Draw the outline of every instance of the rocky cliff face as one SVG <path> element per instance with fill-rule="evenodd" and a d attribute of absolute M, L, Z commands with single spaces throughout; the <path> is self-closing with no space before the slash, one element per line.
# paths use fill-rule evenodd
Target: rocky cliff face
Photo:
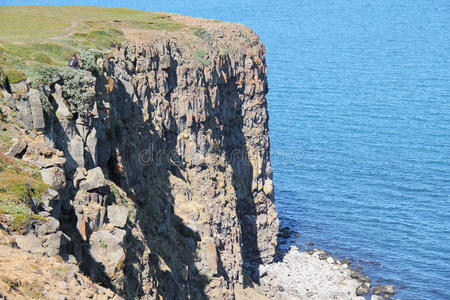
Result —
<path fill-rule="evenodd" d="M 43 181 L 52 187 L 38 213 L 52 221 L 53 229 L 45 231 L 50 222 L 35 225 L 27 234 L 35 237 L 40 250 L 50 256 L 57 254 L 79 263 L 85 273 L 125 298 L 155 298 L 159 295 L 166 299 L 234 298 L 234 288 L 258 280 L 257 265 L 273 261 L 277 241 L 278 221 L 274 203 L 266 95 L 267 83 L 264 47 L 252 31 L 241 25 L 191 19 L 175 16 L 181 22 L 198 27 L 193 35 L 137 30 L 126 30 L 127 44 L 113 49 L 97 60 L 100 70 L 91 86 L 84 87 L 95 91 L 95 100 L 87 115 L 82 115 L 73 110 L 62 90 L 64 83 L 58 77 L 40 91 L 21 86 L 23 92 L 12 95 L 5 91 L 6 101 L 25 127 L 41 131 L 29 136 L 17 135 L 16 150 L 9 153 L 39 166 Z M 44 113 L 39 106 L 39 92 L 48 96 L 52 109 Z M 24 241 L 19 247 L 28 247 Z"/>

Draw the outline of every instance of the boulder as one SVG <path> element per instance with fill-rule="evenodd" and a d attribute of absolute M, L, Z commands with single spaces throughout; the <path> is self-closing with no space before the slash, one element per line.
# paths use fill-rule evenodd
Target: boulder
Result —
<path fill-rule="evenodd" d="M 44 253 L 48 256 L 55 256 L 59 254 L 60 254 L 60 249 L 66 245 L 70 240 L 70 238 L 66 235 L 60 231 L 53 233 L 46 236 L 45 236 L 43 245 L 44 247 Z"/>
<path fill-rule="evenodd" d="M 161 69 L 166 70 L 164 69 L 169 69 L 171 65 L 171 60 L 170 56 L 166 54 L 161 57 L 160 62 Z"/>
<path fill-rule="evenodd" d="M 105 178 L 102 170 L 100 167 L 96 167 L 96 168 L 89 170 L 85 180 L 83 181 L 79 184 L 80 190 L 84 191 L 88 191 L 105 186 Z"/>
<path fill-rule="evenodd" d="M 99 164 L 98 163 L 97 143 L 98 141 L 97 135 L 97 131 L 95 127 L 94 127 L 90 130 L 89 134 L 86 139 L 86 143 L 87 149 L 89 153 L 94 164 L 95 165 Z"/>
<path fill-rule="evenodd" d="M 63 97 L 62 98 L 62 93 L 61 86 L 57 84 L 55 84 L 55 91 L 52 95 L 57 105 L 56 115 L 59 117 L 70 118 L 72 118 L 72 114 L 66 104 Z"/>
<path fill-rule="evenodd" d="M 14 157 L 21 158 L 23 155 L 27 147 L 27 143 L 24 141 L 20 139 L 18 139 L 9 150 L 7 154 Z"/>
<path fill-rule="evenodd" d="M 107 212 L 109 223 L 116 227 L 123 228 L 125 225 L 127 221 L 128 214 L 128 210 L 126 207 L 118 205 L 111 205 L 107 207 Z"/>
<path fill-rule="evenodd" d="M 6 103 L 10 109 L 15 110 L 17 109 L 16 102 L 13 96 L 10 94 L 5 90 L 3 90 L 3 97 L 6 101 Z"/>
<path fill-rule="evenodd" d="M 28 147 L 26 152 L 24 156 L 23 155 L 23 160 L 27 162 L 35 165 L 39 167 L 39 169 L 47 168 L 57 166 L 62 167 L 66 163 L 66 159 L 63 152 L 58 150 L 51 147 L 45 142 L 45 138 L 42 136 L 40 136 L 36 138 L 35 137 L 34 141 L 28 143 Z"/>
<path fill-rule="evenodd" d="M 59 200 L 59 193 L 56 191 L 52 189 L 48 188 L 46 191 L 46 193 L 40 198 L 41 204 L 41 208 L 44 209 L 45 212 L 50 212 L 54 209 L 55 203 L 55 202 Z"/>
<path fill-rule="evenodd" d="M 105 202 L 105 198 L 101 195 L 97 193 L 90 193 L 80 190 L 79 190 L 75 196 L 72 202 L 73 207 L 77 218 L 77 228 L 81 236 L 86 242 L 89 238 L 92 232 L 98 230 L 104 224 L 106 213 Z"/>
<path fill-rule="evenodd" d="M 26 92 L 28 89 L 28 88 L 27 84 L 25 80 L 15 83 L 10 83 L 10 88 L 12 93 L 22 92 Z"/>
<path fill-rule="evenodd" d="M 52 167 L 48 168 L 45 168 L 40 170 L 40 172 L 43 182 L 48 185 L 54 190 L 59 191 L 65 188 L 66 186 L 66 181 L 65 172 L 62 168 L 56 167 Z"/>
<path fill-rule="evenodd" d="M 33 124 L 33 129 L 37 130 L 41 130 L 45 128 L 45 122 L 44 115 L 40 98 L 40 94 L 38 90 L 34 89 L 30 89 L 28 93 L 30 104 L 32 116 Z"/>
<path fill-rule="evenodd" d="M 370 299 L 371 300 L 383 300 L 383 297 L 376 295 L 372 295 Z"/>
<path fill-rule="evenodd" d="M 125 230 L 117 229 L 117 228 L 112 231 L 105 230 L 101 230 L 93 233 L 90 239 L 91 248 L 90 250 L 91 254 L 96 261 L 101 263 L 105 266 L 105 270 L 107 274 L 113 274 L 116 270 L 121 268 L 121 264 L 125 257 L 125 253 L 123 247 L 123 243 L 124 237 L 126 233 Z"/>
<path fill-rule="evenodd" d="M 71 156 L 76 163 L 78 167 L 83 167 L 85 166 L 84 153 L 84 143 L 81 137 L 77 135 L 70 141 L 68 149 Z"/>
<path fill-rule="evenodd" d="M 28 97 L 24 96 L 26 97 L 20 97 L 20 98 L 16 103 L 17 109 L 18 109 L 21 122 L 27 129 L 33 129 L 33 123 L 31 107 L 29 101 Z"/>
<path fill-rule="evenodd" d="M 41 226 L 40 230 L 40 234 L 45 235 L 55 233 L 59 228 L 60 224 L 58 220 L 52 217 L 49 217 L 45 223 Z"/>
<path fill-rule="evenodd" d="M 86 169 L 83 167 L 78 167 L 73 177 L 73 184 L 76 189 L 78 189 L 79 185 L 79 183 L 86 179 L 87 174 L 88 174 Z"/>
<path fill-rule="evenodd" d="M 373 290 L 373 294 L 377 295 L 382 294 L 386 295 L 391 296 L 395 294 L 395 287 L 392 285 L 376 285 Z"/>
<path fill-rule="evenodd" d="M 360 296 L 366 294 L 370 292 L 370 284 L 363 284 L 359 286 L 356 290 L 356 295 Z"/>
<path fill-rule="evenodd" d="M 335 262 L 333 258 L 331 257 L 329 257 L 326 259 L 327 263 L 332 264 L 336 263 Z"/>
<path fill-rule="evenodd" d="M 29 252 L 32 253 L 38 253 L 42 254 L 44 253 L 44 249 L 41 244 L 41 240 L 34 235 L 30 233 L 26 235 L 14 235 L 15 240 L 19 248 Z"/>

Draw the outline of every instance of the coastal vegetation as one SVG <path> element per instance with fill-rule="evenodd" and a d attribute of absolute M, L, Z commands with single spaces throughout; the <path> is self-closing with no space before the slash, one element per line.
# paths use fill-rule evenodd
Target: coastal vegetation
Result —
<path fill-rule="evenodd" d="M 33 208 L 39 201 L 40 197 L 42 197 L 48 187 L 42 180 L 39 172 L 36 167 L 27 164 L 20 160 L 16 160 L 7 156 L 2 152 L 0 152 L 0 221 L 4 221 L 8 222 L 7 216 L 11 218 L 10 222 L 13 230 L 20 230 L 24 229 L 34 221 L 44 220 L 44 218 L 34 213 Z"/>
<path fill-rule="evenodd" d="M 68 6 L 62 7 L 34 6 L 24 6 L 22 7 L 0 7 L 0 59 L 0 84 L 7 78 L 10 83 L 16 83 L 28 78 L 34 82 L 42 81 L 42 75 L 48 68 L 56 66 L 61 67 L 66 65 L 69 58 L 76 53 L 85 53 L 88 48 L 92 52 L 103 52 L 108 51 L 112 45 L 121 45 L 124 41 L 123 30 L 129 28 L 137 28 L 141 29 L 173 31 L 179 30 L 185 26 L 173 20 L 169 14 L 144 12 L 130 9 L 120 9 L 93 7 Z M 23 15 L 27 17 L 26 23 L 23 19 Z"/>

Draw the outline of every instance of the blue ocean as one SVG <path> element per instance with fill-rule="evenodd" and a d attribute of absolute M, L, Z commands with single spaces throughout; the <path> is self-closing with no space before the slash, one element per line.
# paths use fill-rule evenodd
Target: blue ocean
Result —
<path fill-rule="evenodd" d="M 372 284 L 394 284 L 397 288 L 397 299 L 450 299 L 450 2 L 446 0 L 415 0 L 405 1 L 383 0 L 283 0 L 240 0 L 102 1 L 21 1 L 9 0 L 1 5 L 21 5 L 28 4 L 63 5 L 70 4 L 127 7 L 141 10 L 162 11 L 242 23 L 255 30 L 266 45 L 269 70 L 269 95 L 270 133 L 277 208 L 283 226 L 288 226 L 302 234 L 290 240 L 301 248 L 318 247 L 328 251 L 341 259 L 350 259 L 373 279 Z"/>

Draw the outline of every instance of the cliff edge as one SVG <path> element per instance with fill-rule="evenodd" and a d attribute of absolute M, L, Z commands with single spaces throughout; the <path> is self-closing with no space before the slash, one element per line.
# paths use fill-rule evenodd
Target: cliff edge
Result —
<path fill-rule="evenodd" d="M 268 89 L 264 47 L 254 32 L 243 25 L 165 14 L 155 14 L 130 10 L 86 7 L 0 7 L 0 13 L 5 17 L 0 30 L 0 64 L 2 149 L 1 187 L 0 214 L 1 230 L 11 239 L 2 244 L 49 257 L 60 256 L 69 266 L 79 266 L 79 271 L 112 293 L 102 292 L 101 297 L 121 297 L 128 299 L 209 299 L 258 298 L 256 291 L 244 290 L 259 281 L 258 266 L 274 260 L 279 224 L 274 203 L 266 95 Z M 41 190 L 31 187 L 25 178 L 16 185 L 30 187 L 18 194 L 8 179 L 12 172 L 19 177 L 34 178 Z M 39 33 L 26 35 L 17 27 L 26 18 L 32 32 L 39 23 Z M 77 53 L 81 63 L 80 69 L 64 66 L 72 53 Z M 16 296 L 20 294 L 20 284 L 0 293 Z M 87 297 L 82 289 L 73 289 L 68 297 Z M 27 214 L 20 215 L 12 208 L 21 206 Z M 49 297 L 48 291 L 39 288 L 38 296 Z M 100 297 L 91 291 L 89 297 Z M 45 23 L 53 15 L 55 21 Z"/>

